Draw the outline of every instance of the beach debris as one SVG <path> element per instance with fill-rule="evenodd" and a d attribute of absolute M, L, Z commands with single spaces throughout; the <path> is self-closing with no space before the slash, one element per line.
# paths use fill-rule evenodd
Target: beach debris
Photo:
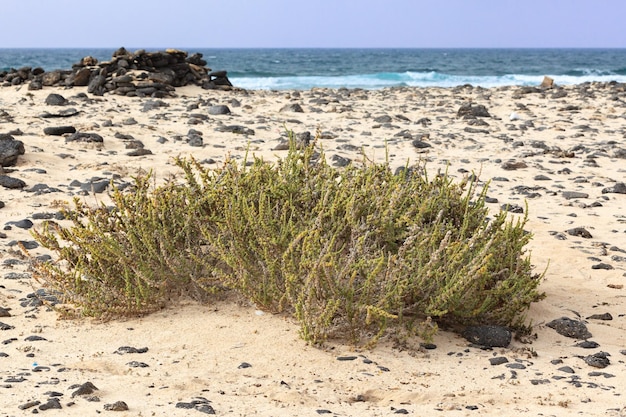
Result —
<path fill-rule="evenodd" d="M 544 76 L 544 77 L 540 85 L 540 87 L 545 89 L 549 89 L 554 87 L 554 79 L 548 76 Z"/>

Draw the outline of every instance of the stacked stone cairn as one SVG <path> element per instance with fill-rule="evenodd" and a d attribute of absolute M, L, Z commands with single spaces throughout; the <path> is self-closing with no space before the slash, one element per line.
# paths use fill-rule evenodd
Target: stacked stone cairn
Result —
<path fill-rule="evenodd" d="M 148 52 L 141 50 L 131 53 L 123 47 L 114 52 L 111 61 L 100 62 L 95 58 L 88 56 L 83 58 L 69 70 L 56 70 L 47 72 L 40 68 L 25 67 L 6 71 L 0 71 L 0 86 L 15 86 L 28 83 L 29 90 L 39 90 L 46 86 L 67 87 L 86 86 L 90 94 L 101 96 L 107 93 L 135 97 L 147 97 L 162 98 L 174 95 L 175 88 L 190 85 L 196 85 L 206 89 L 220 89 L 229 90 L 233 88 L 227 77 L 227 71 L 211 71 L 199 52 L 188 56 L 188 52 L 172 49 L 155 52 Z"/>

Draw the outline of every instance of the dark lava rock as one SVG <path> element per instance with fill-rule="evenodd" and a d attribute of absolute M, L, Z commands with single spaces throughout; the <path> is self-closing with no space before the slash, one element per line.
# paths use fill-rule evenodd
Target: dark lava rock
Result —
<path fill-rule="evenodd" d="M 564 366 L 557 369 L 560 371 L 566 373 L 574 374 L 575 373 L 574 369 L 569 366 Z"/>
<path fill-rule="evenodd" d="M 338 359 L 336 360 L 341 361 L 352 361 L 358 359 L 358 357 L 356 356 L 341 356 L 336 358 Z"/>
<path fill-rule="evenodd" d="M 98 134 L 94 133 L 76 132 L 66 138 L 66 142 L 75 142 L 73 141 L 92 143 L 92 142 L 101 143 L 103 142 L 103 137 Z"/>
<path fill-rule="evenodd" d="M 56 127 L 48 127 L 44 128 L 44 134 L 47 135 L 57 136 L 61 136 L 64 134 L 70 133 L 75 133 L 76 131 L 75 127 L 71 126 L 58 126 Z"/>
<path fill-rule="evenodd" d="M 29 401 L 29 402 L 22 404 L 18 406 L 18 409 L 23 410 L 25 410 L 36 406 L 41 404 L 41 402 L 39 401 Z"/>
<path fill-rule="evenodd" d="M 6 222 L 6 225 L 14 226 L 25 230 L 29 229 L 33 227 L 33 223 L 31 220 L 27 219 L 22 219 L 24 220 Z"/>
<path fill-rule="evenodd" d="M 0 175 L 0 186 L 11 189 L 20 189 L 25 187 L 26 183 L 20 179 L 15 178 L 7 176 L 8 175 Z"/>
<path fill-rule="evenodd" d="M 128 156 L 139 156 L 152 155 L 152 151 L 151 151 L 148 149 L 142 148 L 138 148 L 140 149 L 136 149 L 125 154 Z"/>
<path fill-rule="evenodd" d="M 252 129 L 243 126 L 237 125 L 232 125 L 228 126 L 220 126 L 214 129 L 219 132 L 228 132 L 238 134 L 250 135 L 254 135 L 255 131 Z"/>
<path fill-rule="evenodd" d="M 598 314 L 594 314 L 588 317 L 587 318 L 587 319 L 604 320 L 608 321 L 613 320 L 613 318 L 611 314 L 607 312 L 607 313 Z"/>
<path fill-rule="evenodd" d="M 509 362 L 507 358 L 505 357 L 493 357 L 495 358 L 490 358 L 489 361 L 492 366 L 504 364 Z"/>
<path fill-rule="evenodd" d="M 238 369 L 243 369 L 247 368 L 252 367 L 252 365 L 246 362 L 242 362 L 238 367 Z"/>
<path fill-rule="evenodd" d="M 566 229 L 566 233 L 573 236 L 578 236 L 587 239 L 592 238 L 592 237 L 591 233 L 584 228 L 582 227 L 577 227 L 567 230 Z"/>
<path fill-rule="evenodd" d="M 231 112 L 228 106 L 224 105 L 213 105 L 208 108 L 208 113 L 211 115 L 226 115 L 231 113 Z"/>
<path fill-rule="evenodd" d="M 133 361 L 127 363 L 127 365 L 132 368 L 144 368 L 149 367 L 149 365 L 143 362 Z"/>
<path fill-rule="evenodd" d="M 391 116 L 387 115 L 384 115 L 376 117 L 372 120 L 377 123 L 390 123 L 392 120 Z"/>
<path fill-rule="evenodd" d="M 12 326 L 8 324 L 1 322 L 0 323 L 0 330 L 9 330 L 14 329 L 14 326 Z"/>
<path fill-rule="evenodd" d="M 345 167 L 349 165 L 351 161 L 349 158 L 343 157 L 339 155 L 335 154 L 336 155 L 333 155 L 331 159 L 332 161 L 332 165 L 336 167 Z"/>
<path fill-rule="evenodd" d="M 584 340 L 586 341 L 581 342 L 576 344 L 575 347 L 578 347 L 586 349 L 594 349 L 599 347 L 600 346 L 597 342 Z"/>
<path fill-rule="evenodd" d="M 176 403 L 175 407 L 183 409 L 194 409 L 197 411 L 202 412 L 208 414 L 216 414 L 214 408 L 210 405 L 210 401 L 205 398 L 199 397 L 189 402 L 180 402 Z"/>
<path fill-rule="evenodd" d="M 566 317 L 561 317 L 563 318 L 556 319 L 546 324 L 546 326 L 552 328 L 560 334 L 564 336 L 572 338 L 581 340 L 590 338 L 592 335 L 588 330 L 586 326 L 583 322 L 571 319 Z"/>
<path fill-rule="evenodd" d="M 501 166 L 502 169 L 507 170 L 516 170 L 522 168 L 527 168 L 528 166 L 525 162 L 521 161 L 510 161 L 503 163 Z"/>
<path fill-rule="evenodd" d="M 110 184 L 110 180 L 99 180 L 90 180 L 89 182 L 83 183 L 80 186 L 81 190 L 91 193 L 99 194 L 104 192 L 108 188 Z"/>
<path fill-rule="evenodd" d="M 626 194 L 626 184 L 621 182 L 620 183 L 616 183 L 614 186 L 605 188 L 602 191 L 603 194 L 610 193 Z"/>
<path fill-rule="evenodd" d="M 288 104 L 284 106 L 280 109 L 280 112 L 294 112 L 303 113 L 304 111 L 302 107 L 298 104 L 296 103 L 292 103 L 294 104 Z"/>
<path fill-rule="evenodd" d="M 125 354 L 142 353 L 146 353 L 149 349 L 146 347 L 141 348 L 137 348 L 129 346 L 121 346 L 113 353 L 118 354 Z"/>
<path fill-rule="evenodd" d="M 23 142 L 15 139 L 13 136 L 6 134 L 0 134 L 0 166 L 4 167 L 11 166 L 15 165 L 17 161 L 18 156 L 24 154 L 25 150 Z"/>
<path fill-rule="evenodd" d="M 506 347 L 510 344 L 512 336 L 510 330 L 503 326 L 485 325 L 480 326 L 470 326 L 465 329 L 462 334 L 469 342 L 486 347 Z"/>
<path fill-rule="evenodd" d="M 67 100 L 61 95 L 60 94 L 52 93 L 53 94 L 49 94 L 45 100 L 46 105 L 62 106 L 67 104 Z"/>
<path fill-rule="evenodd" d="M 599 263 L 598 264 L 594 264 L 591 268 L 595 270 L 600 270 L 598 269 L 607 270 L 612 270 L 615 268 L 611 265 L 606 263 Z"/>
<path fill-rule="evenodd" d="M 32 335 L 27 337 L 23 340 L 28 341 L 48 341 L 45 338 L 37 335 Z"/>
<path fill-rule="evenodd" d="M 524 208 L 522 206 L 515 204 L 503 204 L 501 207 L 502 211 L 504 211 L 512 213 L 520 214 L 524 212 Z"/>
<path fill-rule="evenodd" d="M 38 407 L 42 411 L 50 409 L 62 409 L 62 407 L 59 399 L 57 398 L 51 398 L 49 399 L 48 399 L 47 403 L 43 404 Z"/>
<path fill-rule="evenodd" d="M 111 404 L 106 404 L 104 405 L 104 409 L 108 411 L 125 411 L 129 410 L 128 405 L 123 401 L 116 401 L 115 403 Z"/>
<path fill-rule="evenodd" d="M 73 388 L 77 388 L 71 395 L 72 398 L 78 396 L 88 395 L 92 394 L 96 391 L 99 389 L 95 386 L 95 385 L 90 382 L 85 382 L 84 384 L 76 386 L 70 387 Z"/>
<path fill-rule="evenodd" d="M 488 111 L 484 105 L 473 105 L 472 103 L 468 103 L 463 105 L 458 109 L 457 114 L 458 117 L 465 117 L 467 116 L 471 118 L 480 117 L 491 117 Z"/>
<path fill-rule="evenodd" d="M 432 147 L 433 146 L 424 141 L 417 139 L 416 139 L 411 142 L 412 146 L 418 149 L 424 149 Z"/>
<path fill-rule="evenodd" d="M 593 367 L 600 368 L 604 368 L 608 366 L 610 362 L 608 358 L 609 354 L 605 352 L 599 352 L 592 355 L 588 355 L 582 359 L 589 365 Z"/>
<path fill-rule="evenodd" d="M 563 191 L 562 194 L 563 197 L 568 200 L 571 199 L 584 198 L 588 198 L 589 194 L 581 192 L 571 191 Z"/>
<path fill-rule="evenodd" d="M 511 363 L 504 365 L 508 368 L 521 370 L 526 369 L 526 366 L 521 363 L 517 363 L 517 362 L 515 363 Z"/>
<path fill-rule="evenodd" d="M 55 113 L 53 113 L 45 112 L 39 115 L 39 117 L 44 118 L 60 118 L 71 117 L 79 114 L 79 111 L 74 108 L 68 108 Z"/>

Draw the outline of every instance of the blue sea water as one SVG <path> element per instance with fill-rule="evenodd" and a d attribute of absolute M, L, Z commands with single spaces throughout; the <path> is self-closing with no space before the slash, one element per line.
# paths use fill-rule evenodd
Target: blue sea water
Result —
<path fill-rule="evenodd" d="M 609 81 L 626 82 L 626 49 L 216 49 L 180 48 L 192 53 L 202 53 L 210 68 L 217 70 L 227 70 L 229 79 L 236 86 L 248 89 L 309 89 L 315 87 L 375 89 L 394 86 L 451 87 L 466 84 L 487 87 L 510 85 L 539 85 L 545 75 L 552 77 L 558 85 L 577 84 L 589 81 Z M 90 55 L 102 61 L 110 60 L 114 49 L 0 49 L 0 71 L 24 66 L 41 67 L 48 71 L 56 69 L 68 69 L 83 57 Z"/>

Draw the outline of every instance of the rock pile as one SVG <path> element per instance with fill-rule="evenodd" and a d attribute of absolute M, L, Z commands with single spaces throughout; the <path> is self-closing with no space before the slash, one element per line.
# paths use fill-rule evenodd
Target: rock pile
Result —
<path fill-rule="evenodd" d="M 40 68 L 25 67 L 0 72 L 0 85 L 7 86 L 29 83 L 29 90 L 38 90 L 46 86 L 60 86 L 64 87 L 87 86 L 89 93 L 100 96 L 106 93 L 130 96 L 151 97 L 160 98 L 170 96 L 177 86 L 198 85 L 205 89 L 231 89 L 232 85 L 228 79 L 226 71 L 211 71 L 199 52 L 189 56 L 187 52 L 173 49 L 163 51 L 151 52 L 141 50 L 131 53 L 123 47 L 114 52 L 111 60 L 100 62 L 95 58 L 88 56 L 83 58 L 69 70 L 56 70 L 47 72 Z"/>

